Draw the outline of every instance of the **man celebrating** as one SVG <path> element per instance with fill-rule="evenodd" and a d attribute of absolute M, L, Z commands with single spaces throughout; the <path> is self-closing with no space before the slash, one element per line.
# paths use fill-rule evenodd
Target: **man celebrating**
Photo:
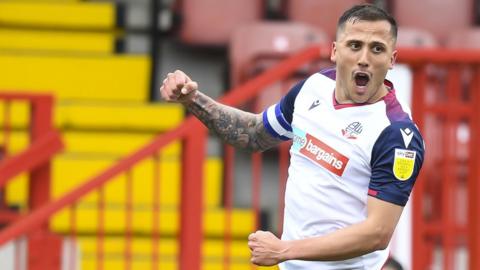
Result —
<path fill-rule="evenodd" d="M 397 26 L 395 20 L 383 10 L 372 5 L 353 6 L 340 17 L 337 27 L 337 37 L 332 46 L 331 59 L 337 66 L 333 69 L 320 72 L 298 83 L 276 104 L 257 115 L 235 109 L 218 103 L 197 90 L 199 86 L 181 71 L 168 74 L 160 90 L 163 98 L 168 101 L 182 103 L 207 126 L 228 143 L 239 147 L 262 151 L 274 146 L 284 140 L 293 140 L 289 172 L 285 197 L 284 231 L 280 240 L 270 232 L 258 231 L 249 236 L 252 263 L 259 265 L 271 265 L 280 264 L 280 268 L 288 270 L 327 269 L 380 269 L 387 259 L 389 242 L 423 163 L 424 153 L 423 139 L 411 119 L 408 107 L 397 100 L 393 84 L 385 79 L 388 70 L 393 67 L 397 53 L 395 49 Z"/>

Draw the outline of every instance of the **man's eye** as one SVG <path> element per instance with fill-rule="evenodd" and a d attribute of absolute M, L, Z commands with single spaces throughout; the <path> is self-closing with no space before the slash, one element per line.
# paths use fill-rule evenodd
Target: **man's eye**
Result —
<path fill-rule="evenodd" d="M 384 51 L 384 48 L 381 46 L 374 46 L 372 49 L 374 53 L 379 53 Z"/>
<path fill-rule="evenodd" d="M 360 48 L 360 45 L 357 43 L 351 43 L 350 46 L 350 48 L 355 50 Z"/>

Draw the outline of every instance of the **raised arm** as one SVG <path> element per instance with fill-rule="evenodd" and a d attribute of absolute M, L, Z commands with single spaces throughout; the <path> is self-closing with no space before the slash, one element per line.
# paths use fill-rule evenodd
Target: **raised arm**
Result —
<path fill-rule="evenodd" d="M 252 151 L 263 151 L 280 143 L 282 141 L 275 138 L 268 133 L 263 124 L 261 114 L 254 114 L 221 104 L 215 101 L 198 90 L 198 84 L 190 79 L 184 72 L 178 70 L 173 73 L 169 73 L 165 79 L 160 89 L 161 97 L 168 102 L 174 102 L 182 104 L 211 130 L 227 143 L 237 147 L 245 148 Z"/>

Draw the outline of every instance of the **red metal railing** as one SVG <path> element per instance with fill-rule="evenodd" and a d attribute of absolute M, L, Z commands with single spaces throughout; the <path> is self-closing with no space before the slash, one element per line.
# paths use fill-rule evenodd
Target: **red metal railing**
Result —
<path fill-rule="evenodd" d="M 48 220 L 54 213 L 67 206 L 76 204 L 81 197 L 92 191 L 99 190 L 98 208 L 102 209 L 105 203 L 104 190 L 104 184 L 121 173 L 131 173 L 130 169 L 137 163 L 150 156 L 156 156 L 160 149 L 174 140 L 181 138 L 184 142 L 184 166 L 182 166 L 182 177 L 184 181 L 182 187 L 182 213 L 189 213 L 181 217 L 180 242 L 189 244 L 182 245 L 180 259 L 181 269 L 199 269 L 199 259 L 194 254 L 200 254 L 202 223 L 201 215 L 202 195 L 202 162 L 204 154 L 204 143 L 206 131 L 196 119 L 189 119 L 180 127 L 153 142 L 130 156 L 122 160 L 107 170 L 88 181 L 84 184 L 54 201 L 49 202 L 6 228 L 0 232 L 0 245 L 10 240 L 29 232 Z M 97 244 L 99 248 L 97 253 L 99 264 L 98 269 L 105 269 L 101 266 L 103 254 L 103 238 L 106 232 L 102 229 L 105 211 L 98 211 L 99 227 L 97 234 Z M 127 247 L 125 252 L 127 253 L 127 265 L 129 262 L 128 255 L 131 247 Z M 127 203 L 127 215 L 132 212 Z M 185 256 L 190 256 L 189 260 L 185 260 Z M 153 223 L 159 223 L 158 219 Z M 158 209 L 158 205 L 154 206 Z"/>
<path fill-rule="evenodd" d="M 31 178 L 30 183 L 32 191 L 31 193 L 30 208 L 34 208 L 49 200 L 50 159 L 53 154 L 59 151 L 62 147 L 58 132 L 53 129 L 53 120 L 52 116 L 53 104 L 53 97 L 48 95 L 31 94 L 1 93 L 0 98 L 4 103 L 4 142 L 3 146 L 5 154 L 5 158 L 0 167 L 1 172 L 0 181 L 2 187 L 8 180 L 22 172 L 27 171 L 31 171 Z M 29 116 L 30 128 L 29 132 L 30 142 L 30 146 L 19 154 L 14 156 L 9 153 L 10 145 L 10 140 L 12 128 L 11 124 L 12 120 L 11 105 L 15 102 L 19 102 L 28 103 L 30 111 Z"/>
<path fill-rule="evenodd" d="M 470 265 L 470 269 L 474 269 L 480 267 L 480 198 L 478 195 L 480 190 L 480 165 L 480 122 L 477 120 L 480 115 L 480 69 L 477 65 L 474 70 L 473 91 L 471 98 L 472 98 L 472 109 L 470 121 L 469 123 L 471 128 L 471 143 L 469 148 L 470 152 L 470 161 L 468 165 L 470 172 L 470 176 L 467 181 L 468 190 L 467 194 L 468 198 L 468 215 L 469 219 L 468 234 L 468 245 Z"/>
<path fill-rule="evenodd" d="M 434 250 L 441 250 L 443 254 L 441 261 L 444 269 L 453 269 L 458 250 L 464 246 L 469 251 L 469 269 L 480 269 L 480 232 L 480 211 L 478 194 L 480 186 L 477 181 L 480 176 L 479 161 L 480 145 L 478 117 L 480 108 L 479 79 L 480 52 L 473 51 L 425 50 L 404 50 L 399 51 L 399 61 L 410 65 L 413 71 L 413 115 L 425 138 L 427 152 L 425 164 L 414 190 L 413 205 L 413 270 L 429 269 L 435 262 Z M 206 131 L 198 121 L 190 118 L 178 128 L 154 139 L 151 143 L 74 190 L 56 200 L 44 205 L 0 232 L 0 244 L 20 236 L 46 222 L 54 213 L 67 206 L 75 207 L 82 197 L 93 191 L 98 191 L 97 210 L 105 207 L 105 184 L 120 174 L 126 175 L 126 186 L 131 187 L 132 183 L 129 175 L 134 167 L 147 158 L 157 160 L 154 166 L 159 166 L 158 153 L 168 144 L 179 139 L 183 141 L 182 156 L 181 211 L 179 255 L 180 269 L 199 269 L 202 261 L 201 246 L 203 240 L 202 221 L 202 185 L 203 165 L 205 157 Z M 226 104 L 238 106 L 256 97 L 261 90 L 276 81 L 286 79 L 305 64 L 323 57 L 318 46 L 301 52 L 232 91 L 220 101 Z M 256 224 L 261 225 L 258 217 L 262 208 L 262 200 L 270 191 L 260 187 L 266 161 L 265 155 L 279 156 L 280 169 L 278 173 L 281 185 L 278 189 L 282 195 L 286 176 L 288 145 L 282 145 L 277 153 L 254 154 L 248 178 L 254 180 L 250 206 L 256 208 Z M 228 169 L 234 162 L 235 151 L 227 150 L 225 155 L 233 157 L 226 160 L 224 203 L 228 210 L 225 218 L 224 269 L 229 269 L 232 262 L 231 253 L 233 237 L 229 228 L 233 225 L 231 209 L 235 204 L 233 196 L 235 183 L 234 172 Z M 132 250 L 131 237 L 132 230 L 131 217 L 131 194 L 126 193 L 124 208 L 126 214 L 124 236 L 126 244 L 123 254 L 125 258 L 125 268 L 134 268 L 131 263 Z M 103 220 L 97 231 L 97 258 L 103 257 L 105 231 L 102 227 L 107 217 L 99 210 L 97 222 Z M 458 194 L 466 189 L 468 216 L 459 218 L 457 206 L 461 203 Z M 154 214 L 152 222 L 154 229 L 164 221 L 160 219 L 159 201 L 155 201 L 152 207 Z M 159 249 L 159 231 L 153 230 L 153 250 Z M 159 182 L 154 183 L 153 198 L 159 198 Z M 462 126 L 470 136 L 464 140 L 458 135 Z M 149 258 L 155 262 L 161 261 L 156 251 Z M 104 268 L 101 262 L 96 269 Z M 76 235 L 74 227 L 70 235 Z M 79 219 L 72 215 L 71 220 Z M 280 224 L 277 231 L 281 231 Z"/>
<path fill-rule="evenodd" d="M 53 97 L 49 95 L 29 94 L 11 93 L 0 93 L 0 100 L 4 106 L 3 123 L 3 148 L 4 152 L 0 166 L 0 191 L 4 194 L 4 188 L 7 182 L 22 173 L 30 172 L 29 180 L 28 205 L 29 210 L 35 210 L 50 199 L 50 178 L 51 160 L 56 153 L 62 150 L 63 146 L 58 132 L 54 130 L 52 113 L 53 107 Z M 41 242 L 49 239 L 48 226 L 44 223 L 39 225 L 31 235 L 28 244 L 28 252 L 30 256 L 28 263 L 31 269 L 46 266 L 35 262 L 37 258 L 47 255 L 45 252 L 53 252 Z M 11 152 L 11 134 L 14 129 L 18 130 L 23 128 L 27 130 L 30 143 L 26 148 L 15 153 Z M 5 224 L 21 218 L 20 214 L 8 208 L 6 201 L 3 201 L 0 211 L 1 223 Z M 28 110 L 25 114 L 26 119 L 19 119 L 17 115 L 13 115 L 12 109 L 16 105 L 23 105 Z M 18 245 L 15 245 L 15 253 L 17 259 L 20 253 Z M 14 266 L 19 267 L 18 258 Z M 15 117 L 15 122 L 11 119 Z M 2 200 L 6 199 L 2 195 Z M 59 252 L 59 249 L 53 251 Z"/>
<path fill-rule="evenodd" d="M 0 101 L 2 101 L 4 106 L 3 133 L 4 139 L 2 147 L 3 151 L 2 163 L 0 163 L 0 187 L 3 187 L 7 181 L 21 173 L 27 171 L 32 171 L 31 184 L 36 187 L 38 181 L 41 187 L 34 190 L 34 193 L 29 193 L 33 196 L 30 205 L 33 208 L 47 201 L 49 192 L 36 192 L 39 191 L 48 190 L 49 186 L 48 180 L 50 179 L 49 173 L 49 164 L 51 156 L 60 150 L 63 146 L 60 140 L 59 133 L 53 129 L 53 117 L 52 119 L 53 97 L 48 95 L 30 94 L 0 93 Z M 10 146 L 10 140 L 12 129 L 12 115 L 11 110 L 13 102 L 22 103 L 26 103 L 30 108 L 29 119 L 23 119 L 30 123 L 29 136 L 30 142 L 30 146 L 14 156 L 9 152 Z"/>
<path fill-rule="evenodd" d="M 427 152 L 425 166 L 414 190 L 413 225 L 413 269 L 429 269 L 434 263 L 434 252 L 440 250 L 442 254 L 440 265 L 445 269 L 455 269 L 459 250 L 468 249 L 469 269 L 478 269 L 480 265 L 480 243 L 479 238 L 480 218 L 478 192 L 480 191 L 478 183 L 479 151 L 479 128 L 477 119 L 480 86 L 478 69 L 480 65 L 480 51 L 455 51 L 437 49 L 439 50 L 403 50 L 399 53 L 400 61 L 409 63 L 413 69 L 414 77 L 414 85 L 413 108 L 416 121 L 423 132 L 426 143 Z"/>

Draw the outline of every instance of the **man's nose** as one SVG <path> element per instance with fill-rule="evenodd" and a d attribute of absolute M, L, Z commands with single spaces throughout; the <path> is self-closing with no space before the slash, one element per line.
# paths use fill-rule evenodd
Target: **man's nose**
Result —
<path fill-rule="evenodd" d="M 358 65 L 362 67 L 368 67 L 369 65 L 369 52 L 367 48 L 363 48 L 360 52 L 358 60 Z"/>

